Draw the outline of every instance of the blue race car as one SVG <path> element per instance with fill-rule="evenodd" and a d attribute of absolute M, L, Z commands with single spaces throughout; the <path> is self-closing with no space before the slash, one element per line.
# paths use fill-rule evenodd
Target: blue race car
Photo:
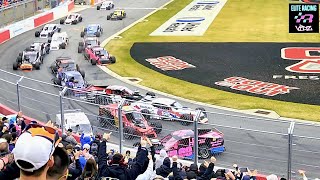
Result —
<path fill-rule="evenodd" d="M 103 32 L 103 29 L 100 24 L 89 24 L 85 29 L 84 27 L 84 31 L 81 32 L 81 37 L 87 36 L 91 36 L 100 37 Z"/>

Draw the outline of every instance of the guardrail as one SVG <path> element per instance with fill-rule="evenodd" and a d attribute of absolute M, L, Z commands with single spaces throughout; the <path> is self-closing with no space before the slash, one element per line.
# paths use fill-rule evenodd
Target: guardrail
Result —
<path fill-rule="evenodd" d="M 274 120 L 238 114 L 229 114 L 207 110 L 198 109 L 207 114 L 209 121 L 207 124 L 198 123 L 197 118 L 191 120 L 187 118 L 177 117 L 166 118 L 166 114 L 154 114 L 146 111 L 140 112 L 145 118 L 157 116 L 162 125 L 161 132 L 157 134 L 159 139 L 163 138 L 167 135 L 177 130 L 188 129 L 197 132 L 197 128 L 219 129 L 223 134 L 225 145 L 227 151 L 216 155 L 218 160 L 218 164 L 222 166 L 229 167 L 234 163 L 252 168 L 257 168 L 261 173 L 266 174 L 274 173 L 280 176 L 296 178 L 298 169 L 307 169 L 309 173 L 308 177 L 315 177 L 319 176 L 317 161 L 320 153 L 316 151 L 320 138 L 308 136 L 310 133 L 315 135 L 320 125 L 310 123 L 298 122 L 290 122 L 282 120 Z M 120 147 L 132 147 L 140 135 L 136 134 L 132 135 L 122 126 L 117 126 L 116 122 L 120 125 L 123 116 L 114 114 L 111 117 L 99 110 L 100 106 L 109 105 L 116 101 L 119 105 L 119 101 L 107 95 L 93 95 L 85 91 L 70 89 L 66 96 L 59 96 L 59 91 L 62 87 L 45 82 L 25 77 L 18 84 L 17 82 L 21 76 L 0 69 L 0 80 L 2 85 L 0 90 L 5 96 L 0 97 L 0 101 L 15 109 L 20 109 L 29 116 L 44 121 L 52 118 L 66 110 L 81 109 L 86 115 L 92 124 L 95 133 L 113 132 L 112 143 L 120 145 Z M 190 144 L 179 143 L 179 147 L 184 150 L 176 153 L 194 154 L 190 158 L 195 162 L 200 162 L 203 160 L 194 156 L 199 154 L 199 149 L 204 147 L 197 147 L 193 144 L 190 150 Z M 114 106 L 117 112 L 121 112 L 123 106 Z M 133 101 L 125 100 L 124 105 L 134 103 Z M 139 113 L 138 109 L 133 111 Z M 289 125 L 291 128 L 288 132 Z M 294 128 L 291 124 L 295 124 Z M 130 134 L 132 138 L 128 138 Z M 119 148 L 123 153 L 123 149 Z M 41 89 L 38 88 L 40 84 Z"/>
<path fill-rule="evenodd" d="M 74 3 L 73 1 L 69 1 L 65 3 L 48 11 L 46 11 L 42 13 L 37 15 L 18 22 L 12 24 L 0 29 L 0 44 L 1 44 L 25 32 L 29 31 L 38 27 L 44 24 L 60 18 L 67 15 L 67 13 L 71 11 L 74 7 Z"/>

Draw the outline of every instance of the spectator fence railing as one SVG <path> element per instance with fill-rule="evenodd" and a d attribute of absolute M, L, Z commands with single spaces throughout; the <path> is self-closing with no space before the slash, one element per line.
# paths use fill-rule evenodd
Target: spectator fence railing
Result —
<path fill-rule="evenodd" d="M 80 110 L 85 113 L 91 123 L 94 133 L 113 132 L 111 142 L 119 145 L 120 152 L 124 154 L 122 147 L 135 147 L 141 136 L 148 135 L 153 139 L 154 134 L 133 129 L 138 127 L 142 129 L 149 126 L 154 127 L 158 140 L 166 143 L 168 155 L 177 155 L 181 158 L 189 159 L 196 163 L 201 163 L 210 157 L 207 153 L 214 154 L 219 165 L 230 169 L 234 163 L 240 167 L 247 167 L 251 170 L 256 169 L 263 174 L 273 174 L 290 179 L 297 179 L 299 169 L 306 170 L 308 177 L 315 178 L 320 176 L 319 167 L 319 151 L 320 139 L 318 131 L 319 125 L 315 123 L 292 120 L 273 119 L 224 111 L 217 109 L 198 107 L 194 105 L 188 109 L 181 107 L 158 107 L 157 111 L 144 111 L 136 107 L 128 110 L 128 104 L 132 107 L 135 101 L 117 98 L 101 94 L 92 96 L 92 92 L 83 91 L 67 88 L 61 93 L 63 88 L 48 82 L 44 82 L 15 74 L 0 69 L 0 94 L 0 103 L 17 110 L 21 110 L 26 115 L 42 121 L 52 120 L 54 123 L 57 114 L 61 116 L 71 110 Z M 219 135 L 223 137 L 223 144 L 226 150 L 222 152 L 210 150 L 220 142 Z M 148 124 L 143 124 L 142 118 L 148 119 Z M 157 145 L 157 151 L 165 147 L 162 145 Z M 136 120 L 134 125 L 126 120 Z M 209 122 L 202 123 L 206 116 Z M 141 102 L 147 106 L 151 102 Z M 198 143 L 194 143 L 194 139 L 198 139 Z M 191 129 L 195 134 L 189 134 Z M 119 105 L 112 106 L 113 102 Z M 208 129 L 214 131 L 214 133 L 209 132 Z M 187 116 L 191 113 L 195 115 Z"/>

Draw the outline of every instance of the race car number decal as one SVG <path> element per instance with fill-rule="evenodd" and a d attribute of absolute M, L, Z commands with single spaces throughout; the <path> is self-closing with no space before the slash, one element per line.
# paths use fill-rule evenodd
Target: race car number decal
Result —
<path fill-rule="evenodd" d="M 244 91 L 255 94 L 259 94 L 269 96 L 275 96 L 277 95 L 290 93 L 291 90 L 300 89 L 296 87 L 290 87 L 285 85 L 281 85 L 273 83 L 264 82 L 256 80 L 252 80 L 241 77 L 231 77 L 229 78 L 224 79 L 224 81 L 215 82 L 216 85 L 221 86 L 229 87 L 232 89 L 240 91 Z"/>
<path fill-rule="evenodd" d="M 281 57 L 284 59 L 289 60 L 293 60 L 300 61 L 297 63 L 287 67 L 286 70 L 291 72 L 302 73 L 320 73 L 320 48 L 318 47 L 290 47 L 288 48 L 282 48 L 281 51 Z"/>
<path fill-rule="evenodd" d="M 165 56 L 161 57 L 155 58 L 150 58 L 146 59 L 150 64 L 164 71 L 181 70 L 188 68 L 195 68 L 195 66 L 183 61 L 172 56 Z"/>

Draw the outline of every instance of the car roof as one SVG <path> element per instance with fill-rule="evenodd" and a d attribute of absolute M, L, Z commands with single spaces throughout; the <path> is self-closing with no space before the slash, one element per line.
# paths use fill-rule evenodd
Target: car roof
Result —
<path fill-rule="evenodd" d="M 63 64 L 75 63 L 75 61 L 71 59 L 63 59 L 59 62 Z"/>
<path fill-rule="evenodd" d="M 88 118 L 84 112 L 74 112 L 70 113 L 64 113 L 64 117 L 67 121 L 67 124 L 70 125 L 87 124 L 91 125 L 90 124 L 90 122 Z M 61 121 L 61 115 L 59 114 L 57 114 L 58 117 Z"/>
<path fill-rule="evenodd" d="M 152 99 L 152 103 L 163 104 L 169 106 L 176 102 L 175 100 L 167 98 L 157 98 L 153 100 Z"/>
<path fill-rule="evenodd" d="M 80 72 L 76 71 L 67 71 L 63 73 L 66 75 L 69 76 L 81 76 Z"/>
<path fill-rule="evenodd" d="M 124 91 L 124 90 L 130 93 L 131 94 L 134 92 L 128 88 L 124 86 L 116 85 L 111 85 L 109 86 L 105 89 L 116 90 Z"/>
<path fill-rule="evenodd" d="M 91 24 L 87 25 L 87 27 L 97 27 L 101 25 L 98 24 Z"/>

